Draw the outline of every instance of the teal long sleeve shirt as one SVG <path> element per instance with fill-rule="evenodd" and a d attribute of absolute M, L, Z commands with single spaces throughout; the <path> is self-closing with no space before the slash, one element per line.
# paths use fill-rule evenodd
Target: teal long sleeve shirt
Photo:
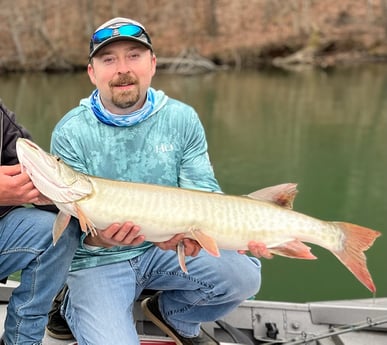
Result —
<path fill-rule="evenodd" d="M 207 152 L 207 144 L 203 127 L 197 114 L 193 108 L 179 101 L 169 98 L 161 91 L 157 91 L 154 110 L 151 116 L 141 123 L 127 127 L 120 127 L 107 125 L 99 121 L 92 111 L 89 99 L 82 99 L 79 106 L 73 109 L 62 118 L 53 131 L 51 143 L 51 152 L 62 158 L 64 162 L 71 166 L 76 170 L 87 174 L 111 179 L 164 185 L 215 192 L 220 192 L 220 188 L 214 174 Z M 71 270 L 98 266 L 130 259 L 139 255 L 153 245 L 147 241 L 137 247 L 125 246 L 109 248 L 95 248 L 91 249 L 83 243 L 84 235 L 72 263 Z"/>

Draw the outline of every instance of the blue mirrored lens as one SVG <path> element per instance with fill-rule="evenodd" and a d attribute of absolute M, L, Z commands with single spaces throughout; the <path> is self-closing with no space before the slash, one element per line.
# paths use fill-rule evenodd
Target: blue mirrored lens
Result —
<path fill-rule="evenodd" d="M 113 29 L 108 29 L 102 29 L 96 32 L 93 36 L 93 42 L 96 43 L 100 43 L 107 39 L 111 37 L 113 33 Z"/>
<path fill-rule="evenodd" d="M 96 44 L 100 43 L 112 37 L 113 36 L 120 35 L 137 37 L 141 35 L 143 33 L 143 29 L 140 27 L 136 25 L 124 25 L 120 27 L 115 29 L 108 28 L 102 29 L 96 32 L 93 36 L 93 42 Z"/>
<path fill-rule="evenodd" d="M 121 35 L 133 36 L 136 37 L 141 35 L 143 31 L 141 27 L 133 25 L 127 25 L 120 27 L 118 30 Z"/>

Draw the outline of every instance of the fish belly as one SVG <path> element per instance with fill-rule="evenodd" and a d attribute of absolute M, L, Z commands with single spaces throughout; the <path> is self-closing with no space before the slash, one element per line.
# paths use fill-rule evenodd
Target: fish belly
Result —
<path fill-rule="evenodd" d="M 97 228 L 102 230 L 113 223 L 133 222 L 141 227 L 141 231 L 149 241 L 158 242 L 167 240 L 178 233 L 186 233 L 186 236 L 192 238 L 191 231 L 199 230 L 215 239 L 219 247 L 225 249 L 247 249 L 248 242 L 252 240 L 263 242 L 269 247 L 273 247 L 283 243 L 297 239 L 332 248 L 338 246 L 340 241 L 340 232 L 328 223 L 275 205 L 271 203 L 240 197 L 159 186 L 124 182 L 108 181 L 96 178 L 93 182 L 95 191 L 92 196 L 78 203 L 82 210 Z"/>

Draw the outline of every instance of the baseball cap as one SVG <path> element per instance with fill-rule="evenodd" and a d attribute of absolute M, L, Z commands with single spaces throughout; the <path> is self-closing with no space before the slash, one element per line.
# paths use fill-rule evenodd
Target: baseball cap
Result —
<path fill-rule="evenodd" d="M 143 25 L 138 22 L 128 18 L 116 17 L 106 22 L 97 28 L 93 34 L 90 41 L 90 45 L 89 60 L 103 47 L 115 41 L 122 40 L 129 40 L 138 42 L 142 44 L 148 48 L 148 49 L 153 50 L 151 40 Z"/>

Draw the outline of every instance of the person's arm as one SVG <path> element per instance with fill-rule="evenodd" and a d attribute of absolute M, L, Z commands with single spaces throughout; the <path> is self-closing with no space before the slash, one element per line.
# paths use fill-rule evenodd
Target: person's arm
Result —
<path fill-rule="evenodd" d="M 15 114 L 7 108 L 0 99 L 0 120 L 1 124 L 0 143 L 0 204 L 0 215 L 6 213 L 8 209 L 14 206 L 19 206 L 23 204 L 32 203 L 45 204 L 49 202 L 33 185 L 28 175 L 22 171 L 20 164 L 18 164 L 18 159 L 16 151 L 16 142 L 18 138 L 26 138 L 31 139 L 31 136 L 26 129 L 17 123 Z"/>
<path fill-rule="evenodd" d="M 0 134 L 0 165 L 14 165 L 18 163 L 18 160 L 16 152 L 16 142 L 18 138 L 26 138 L 31 140 L 31 136 L 26 129 L 16 122 L 16 117 L 14 113 L 8 109 L 0 99 L 0 129 L 3 131 Z"/>
<path fill-rule="evenodd" d="M 197 116 L 197 120 L 193 122 L 195 126 L 187 131 L 187 140 L 181 166 L 179 179 L 180 187 L 186 188 L 203 190 L 215 192 L 222 192 L 215 177 L 207 149 L 207 141 L 206 141 L 204 129 L 201 124 Z M 257 257 L 272 258 L 272 255 L 264 243 L 252 240 L 248 244 L 248 248 L 251 254 Z M 186 239 L 184 244 L 189 251 L 197 255 L 201 248 L 197 242 L 192 240 Z M 247 252 L 240 249 L 239 253 L 244 254 Z"/>
<path fill-rule="evenodd" d="M 178 182 L 180 187 L 189 189 L 202 190 L 212 192 L 221 192 L 221 189 L 215 176 L 208 152 L 208 146 L 204 129 L 196 113 L 193 112 L 191 120 L 185 129 L 184 138 L 185 141 L 183 149 L 183 153 L 180 165 Z"/>

